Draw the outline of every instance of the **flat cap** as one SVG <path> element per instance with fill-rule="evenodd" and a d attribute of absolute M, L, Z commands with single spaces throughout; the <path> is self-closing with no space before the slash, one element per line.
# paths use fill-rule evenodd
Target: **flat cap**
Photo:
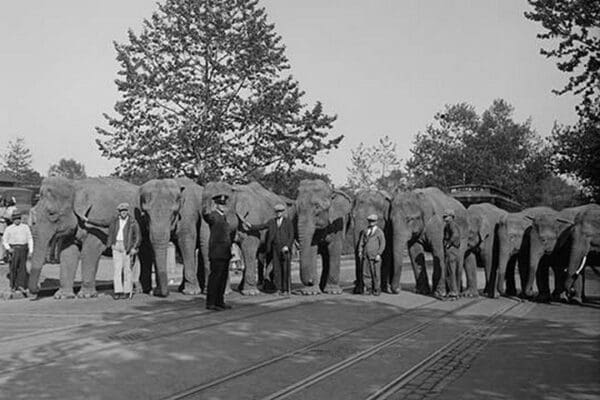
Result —
<path fill-rule="evenodd" d="M 281 204 L 277 204 L 276 206 L 275 204 L 274 210 L 277 211 L 285 211 L 286 208 L 285 205 Z"/>
<path fill-rule="evenodd" d="M 213 195 L 212 199 L 216 204 L 225 205 L 227 201 L 228 197 L 226 194 L 218 194 L 214 196 Z"/>
<path fill-rule="evenodd" d="M 376 221 L 378 220 L 378 216 L 375 214 L 370 214 L 369 216 L 368 214 L 367 220 L 370 221 Z"/>
<path fill-rule="evenodd" d="M 12 214 L 12 216 L 11 216 L 13 220 L 16 219 L 20 219 L 22 215 L 20 211 L 16 211 L 16 209 Z"/>
<path fill-rule="evenodd" d="M 444 209 L 443 217 L 448 217 L 446 216 L 455 217 L 455 213 L 454 210 L 450 209 L 446 209 L 445 211 Z"/>
<path fill-rule="evenodd" d="M 129 210 L 129 203 L 125 202 L 118 204 L 117 209 L 118 211 Z"/>

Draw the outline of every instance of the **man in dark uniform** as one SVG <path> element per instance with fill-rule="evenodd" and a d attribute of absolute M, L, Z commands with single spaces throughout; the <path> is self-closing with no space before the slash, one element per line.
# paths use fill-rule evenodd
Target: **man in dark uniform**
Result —
<path fill-rule="evenodd" d="M 229 263 L 231 258 L 231 248 L 235 234 L 235 226 L 230 225 L 226 217 L 228 195 L 221 194 L 213 197 L 214 207 L 213 211 L 204 211 L 203 217 L 210 227 L 209 250 L 210 271 L 208 280 L 207 293 L 206 308 L 210 310 L 219 311 L 230 309 L 230 305 L 225 304 L 224 299 L 224 295 L 228 278 Z"/>
<path fill-rule="evenodd" d="M 451 301 L 457 299 L 458 295 L 458 290 L 457 286 L 461 283 L 456 281 L 456 273 L 459 266 L 459 261 L 458 254 L 460 246 L 460 229 L 454 220 L 455 216 L 454 210 L 448 209 L 444 212 L 443 217 L 445 224 L 444 228 L 443 239 L 448 288 L 449 290 L 448 297 Z"/>
<path fill-rule="evenodd" d="M 286 208 L 285 204 L 278 204 L 274 207 L 276 216 L 265 223 L 266 224 L 250 226 L 250 229 L 256 230 L 267 229 L 266 240 L 266 250 L 273 262 L 274 283 L 279 295 L 290 295 L 291 251 L 294 239 L 294 231 L 292 221 L 284 215 Z"/>

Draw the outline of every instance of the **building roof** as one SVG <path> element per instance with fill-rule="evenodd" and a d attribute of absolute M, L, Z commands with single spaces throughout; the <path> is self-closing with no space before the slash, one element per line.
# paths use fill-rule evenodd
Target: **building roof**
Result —
<path fill-rule="evenodd" d="M 14 186 L 17 182 L 18 181 L 14 178 L 5 173 L 0 172 L 0 186 Z"/>

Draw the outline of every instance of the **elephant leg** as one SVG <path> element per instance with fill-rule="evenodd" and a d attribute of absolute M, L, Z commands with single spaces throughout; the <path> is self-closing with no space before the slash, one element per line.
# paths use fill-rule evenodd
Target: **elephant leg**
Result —
<path fill-rule="evenodd" d="M 481 259 L 481 263 L 484 269 L 486 282 L 484 290 L 484 294 L 489 297 L 494 298 L 498 297 L 495 288 L 496 290 L 496 274 L 493 268 L 493 243 L 486 241 L 484 245 L 480 254 Z"/>
<path fill-rule="evenodd" d="M 358 257 L 357 250 L 355 250 L 355 255 L 354 259 L 355 263 L 355 280 L 354 285 L 353 294 L 361 294 L 364 292 L 363 269 L 362 262 Z M 387 282 L 386 280 L 387 276 L 385 270 L 382 274 L 382 287 L 387 292 Z"/>
<path fill-rule="evenodd" d="M 257 255 L 260 242 L 260 238 L 248 234 L 241 243 L 240 247 L 244 264 L 243 283 L 240 288 L 242 295 L 259 295 L 260 293 L 257 287 Z"/>
<path fill-rule="evenodd" d="M 540 247 L 539 249 L 531 249 L 529 264 L 527 279 L 526 285 L 523 291 L 524 298 L 531 298 L 535 296 L 534 288 L 533 287 L 536 280 L 538 266 L 542 257 L 543 253 Z"/>
<path fill-rule="evenodd" d="M 73 287 L 76 271 L 79 261 L 80 253 L 79 248 L 75 245 L 71 245 L 62 250 L 60 256 L 61 260 L 60 269 L 60 288 L 54 295 L 54 299 L 66 299 L 75 298 Z"/>
<path fill-rule="evenodd" d="M 552 299 L 558 301 L 562 301 L 562 300 L 566 301 L 567 297 L 566 296 L 566 291 L 565 284 L 567 276 L 567 272 L 555 264 L 552 266 L 554 277 L 554 290 L 552 293 Z"/>
<path fill-rule="evenodd" d="M 337 233 L 333 239 L 328 245 L 326 250 L 327 258 L 326 262 L 327 268 L 325 268 L 325 263 L 324 261 L 323 276 L 325 272 L 327 272 L 325 284 L 322 290 L 328 294 L 342 294 L 342 289 L 340 285 L 341 254 L 343 245 L 343 237 L 341 233 Z"/>
<path fill-rule="evenodd" d="M 83 242 L 81 252 L 81 264 L 82 286 L 78 294 L 78 298 L 91 298 L 97 296 L 96 285 L 96 278 L 100 257 L 105 248 L 105 246 L 100 239 L 95 236 L 88 234 Z"/>
<path fill-rule="evenodd" d="M 477 283 L 477 273 L 476 275 L 477 267 L 477 254 L 470 252 L 466 256 L 464 262 L 464 269 L 466 274 L 467 280 L 467 285 L 465 289 L 462 293 L 463 296 L 470 297 L 474 297 L 478 296 Z"/>
<path fill-rule="evenodd" d="M 536 271 L 536 279 L 538 290 L 538 294 L 536 300 L 540 302 L 549 302 L 550 300 L 549 270 L 548 260 L 544 258 L 540 262 L 538 267 Z"/>
<path fill-rule="evenodd" d="M 189 232 L 184 235 L 179 235 L 178 243 L 181 253 L 183 261 L 183 276 L 182 285 L 180 286 L 180 290 L 183 294 L 190 295 L 197 295 L 201 293 L 200 287 L 198 281 L 198 266 L 196 258 L 196 246 L 197 240 L 195 232 Z"/>
<path fill-rule="evenodd" d="M 419 243 L 415 243 L 409 247 L 409 255 L 415 278 L 416 286 L 416 293 L 420 294 L 429 295 L 431 291 L 429 284 L 427 272 L 423 246 Z"/>
<path fill-rule="evenodd" d="M 517 294 L 515 275 L 515 270 L 518 258 L 517 255 L 512 255 L 508 260 L 506 267 L 506 271 L 504 277 L 499 276 L 499 292 L 504 295 L 509 296 L 516 296 Z M 504 283 L 504 279 L 506 282 L 506 289 L 503 293 L 501 289 Z"/>
<path fill-rule="evenodd" d="M 449 293 L 447 294 L 451 297 L 458 297 L 458 291 L 456 277 L 457 276 L 456 271 L 458 267 L 458 249 L 450 248 L 446 250 L 445 261 L 446 274 Z"/>
<path fill-rule="evenodd" d="M 434 243 L 432 247 L 433 264 L 432 285 L 435 297 L 445 297 L 447 293 L 446 287 L 447 283 L 446 267 L 445 262 L 445 258 L 443 246 L 440 241 L 439 243 Z"/>

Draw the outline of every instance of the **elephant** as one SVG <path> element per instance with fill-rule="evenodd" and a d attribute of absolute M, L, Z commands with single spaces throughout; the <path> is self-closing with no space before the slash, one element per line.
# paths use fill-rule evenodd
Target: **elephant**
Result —
<path fill-rule="evenodd" d="M 183 261 L 183 278 L 179 289 L 183 294 L 196 295 L 202 292 L 201 285 L 205 281 L 198 274 L 198 263 L 195 250 L 200 247 L 198 234 L 200 228 L 203 187 L 186 178 L 176 179 L 154 179 L 143 184 L 139 189 L 139 210 L 137 214 L 142 234 L 142 243 L 140 247 L 141 280 L 142 290 L 146 293 L 151 292 L 151 271 L 154 263 L 156 271 L 156 288 L 152 291 L 155 296 L 164 297 L 168 296 L 167 255 L 167 247 L 170 240 L 174 241 L 177 245 Z"/>
<path fill-rule="evenodd" d="M 569 230 L 569 239 L 566 246 L 568 260 L 566 281 L 565 286 L 569 293 L 570 299 L 573 303 L 581 304 L 584 299 L 583 268 L 587 265 L 600 265 L 600 206 L 592 203 L 581 208 L 572 221 L 566 221 L 572 224 Z"/>
<path fill-rule="evenodd" d="M 355 259 L 356 280 L 355 284 L 354 293 L 359 294 L 363 292 L 362 271 L 361 261 L 358 257 L 358 250 L 360 234 L 363 230 L 367 228 L 367 216 L 375 213 L 378 217 L 377 225 L 384 233 L 386 241 L 386 247 L 382 256 L 382 266 L 381 287 L 383 291 L 393 294 L 399 294 L 399 274 L 392 270 L 393 265 L 392 254 L 392 236 L 390 216 L 391 204 L 392 198 L 389 193 L 379 190 L 368 190 L 360 190 L 355 196 L 352 205 L 352 226 L 353 244 Z"/>
<path fill-rule="evenodd" d="M 537 300 L 544 302 L 549 301 L 551 297 L 548 282 L 548 268 L 552 267 L 555 278 L 555 289 L 553 295 L 558 298 L 564 291 L 563 287 L 565 279 L 564 272 L 560 265 L 566 264 L 563 249 L 566 243 L 567 236 L 566 231 L 570 225 L 567 221 L 573 220 L 575 215 L 580 211 L 581 207 L 563 209 L 560 213 L 550 208 L 534 216 L 526 214 L 525 217 L 532 221 L 531 226 L 525 230 L 522 248 L 520 252 L 521 256 L 519 264 L 523 261 L 523 265 L 527 274 L 527 280 L 522 291 L 522 297 L 532 299 L 535 295 L 533 286 L 537 279 L 538 292 Z"/>
<path fill-rule="evenodd" d="M 445 265 L 443 240 L 444 222 L 442 218 L 444 210 L 449 209 L 453 210 L 455 214 L 455 221 L 459 227 L 461 236 L 459 252 L 459 270 L 450 272 L 448 279 L 456 279 L 457 287 L 460 287 L 463 261 L 467 245 L 467 215 L 465 207 L 455 199 L 447 195 L 439 189 L 431 187 L 407 192 L 399 190 L 395 192 L 392 203 L 391 216 L 393 235 L 393 251 L 394 271 L 400 274 L 405 249 L 408 253 L 412 266 L 416 283 L 416 293 L 430 295 L 431 291 L 427 274 L 424 251 L 432 252 L 434 267 L 432 281 L 435 297 L 443 297 L 446 293 L 447 276 Z M 476 271 L 471 266 L 467 271 L 467 288 L 463 291 L 463 295 L 470 296 L 478 296 L 475 275 Z"/>
<path fill-rule="evenodd" d="M 85 215 L 91 220 L 105 222 L 105 226 L 116 213 L 117 204 L 127 201 L 134 208 L 137 202 L 137 186 L 116 178 L 90 178 L 72 181 L 62 177 L 47 177 L 42 183 L 40 190 L 40 199 L 34 208 L 31 217 L 34 246 L 29 284 L 29 289 L 33 294 L 39 291 L 39 279 L 43 265 L 48 262 L 60 263 L 60 288 L 53 296 L 58 299 L 75 297 L 73 287 L 76 270 L 81 259 L 82 285 L 77 297 L 88 298 L 97 296 L 95 281 L 100 257 L 106 247 L 107 233 L 105 228 L 85 224 L 80 216 Z"/>
<path fill-rule="evenodd" d="M 306 295 L 312 295 L 324 292 L 330 294 L 341 294 L 342 290 L 340 286 L 340 266 L 343 243 L 350 220 L 352 200 L 348 195 L 340 191 L 334 190 L 324 181 L 318 179 L 314 180 L 302 180 L 299 186 L 295 209 L 296 213 L 295 220 L 300 252 L 300 277 L 303 286 L 299 292 Z M 318 253 L 322 258 L 322 270 L 319 285 L 316 286 L 317 275 L 316 266 L 316 259 Z"/>
<path fill-rule="evenodd" d="M 490 203 L 471 204 L 467 209 L 467 220 L 468 224 L 467 243 L 467 248 L 464 262 L 468 270 L 474 269 L 478 266 L 484 268 L 486 282 L 484 293 L 490 297 L 497 297 L 498 293 L 496 290 L 497 285 L 498 267 L 499 263 L 507 263 L 499 249 L 506 246 L 507 236 L 504 222 L 509 213 Z"/>

